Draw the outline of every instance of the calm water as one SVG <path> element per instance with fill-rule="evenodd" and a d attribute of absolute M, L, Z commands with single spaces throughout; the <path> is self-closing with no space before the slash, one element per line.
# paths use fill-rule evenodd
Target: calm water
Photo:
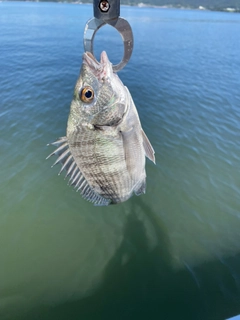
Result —
<path fill-rule="evenodd" d="M 201 319 L 221 320 L 240 313 L 240 73 L 240 14 L 122 7 L 121 15 L 129 20 L 135 36 L 135 46 L 131 61 L 119 75 L 128 87 L 137 106 L 143 127 L 156 151 L 157 166 L 147 161 L 147 195 L 132 198 L 127 202 L 113 207 L 94 207 L 69 187 L 63 177 L 57 175 L 59 168 L 50 169 L 54 159 L 46 161 L 46 156 L 53 150 L 45 145 L 65 134 L 69 107 L 81 63 L 83 30 L 86 22 L 92 15 L 92 6 L 67 4 L 0 2 L 0 177 L 0 319 L 16 320 L 23 319 L 53 320 L 102 319 Z M 96 56 L 105 48 L 113 62 L 118 62 L 122 53 L 121 37 L 111 27 L 105 27 L 97 33 L 95 44 Z"/>

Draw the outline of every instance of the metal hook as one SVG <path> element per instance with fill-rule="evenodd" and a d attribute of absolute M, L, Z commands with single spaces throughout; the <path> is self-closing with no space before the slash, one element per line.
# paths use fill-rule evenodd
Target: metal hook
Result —
<path fill-rule="evenodd" d="M 93 0 L 93 5 L 94 17 L 98 19 L 106 21 L 106 20 L 117 19 L 120 15 L 120 0 Z"/>
<path fill-rule="evenodd" d="M 124 54 L 122 59 L 120 63 L 116 65 L 113 65 L 113 72 L 117 72 L 123 68 L 128 62 L 131 56 L 133 48 L 133 35 L 132 30 L 130 25 L 125 19 L 121 18 L 119 18 L 111 20 L 103 20 L 95 18 L 91 18 L 87 23 L 85 27 L 84 34 L 84 50 L 87 51 L 91 52 L 93 55 L 93 43 L 94 37 L 98 29 L 99 29 L 107 23 L 108 24 L 112 26 L 116 29 L 117 29 L 121 36 L 123 40 L 124 48 Z"/>
<path fill-rule="evenodd" d="M 133 35 L 131 27 L 129 23 L 124 19 L 119 17 L 120 13 L 120 0 L 93 0 L 94 18 L 88 21 L 85 27 L 84 34 L 84 47 L 85 51 L 90 51 L 93 55 L 93 43 L 94 37 L 98 29 L 107 24 L 108 24 L 117 29 L 121 36 L 123 40 L 124 48 L 124 54 L 122 59 L 119 64 L 113 66 L 113 71 L 117 72 L 123 68 L 128 62 L 131 56 L 133 48 Z"/>

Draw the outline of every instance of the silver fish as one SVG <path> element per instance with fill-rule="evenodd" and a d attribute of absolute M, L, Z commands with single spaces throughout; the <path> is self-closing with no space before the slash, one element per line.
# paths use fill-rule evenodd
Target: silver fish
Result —
<path fill-rule="evenodd" d="M 155 163 L 154 151 L 147 137 L 142 129 L 138 114 L 130 93 L 112 69 L 112 65 L 107 56 L 106 52 L 102 52 L 100 62 L 97 61 L 91 53 L 87 52 L 83 54 L 83 61 L 79 78 L 76 84 L 68 120 L 66 136 L 51 144 L 59 147 L 47 157 L 58 154 L 58 158 L 54 164 L 63 163 L 59 174 L 65 169 L 71 185 L 81 192 L 82 196 L 96 205 L 106 205 L 119 203 L 125 201 L 131 197 L 133 193 L 137 195 L 145 193 L 146 183 L 145 156 Z"/>

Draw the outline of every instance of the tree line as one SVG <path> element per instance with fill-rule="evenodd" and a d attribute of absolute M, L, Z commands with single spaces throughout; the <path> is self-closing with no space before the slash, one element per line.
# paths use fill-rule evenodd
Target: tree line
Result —
<path fill-rule="evenodd" d="M 240 0 L 120 0 L 121 4 L 130 5 L 137 5 L 140 3 L 142 3 L 146 5 L 157 6 L 165 6 L 180 7 L 191 8 L 195 9 L 201 7 L 212 10 L 223 10 L 227 8 L 233 8 L 237 11 L 240 11 Z M 92 0 L 41 0 L 39 1 L 64 2 L 74 2 L 91 3 L 94 1 Z"/>

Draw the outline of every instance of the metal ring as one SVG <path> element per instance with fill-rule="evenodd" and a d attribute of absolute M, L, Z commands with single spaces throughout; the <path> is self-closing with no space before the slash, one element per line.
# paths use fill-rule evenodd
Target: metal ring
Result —
<path fill-rule="evenodd" d="M 131 56 L 133 48 L 133 35 L 132 30 L 130 25 L 125 19 L 121 18 L 116 19 L 112 20 L 108 20 L 104 21 L 99 19 L 93 18 L 87 22 L 87 23 L 85 27 L 84 34 L 84 50 L 87 51 L 91 52 L 93 55 L 93 43 L 94 37 L 98 29 L 99 29 L 106 24 L 108 24 L 112 26 L 116 29 L 117 29 L 121 36 L 123 40 L 124 48 L 124 54 L 122 59 L 119 64 L 115 65 L 113 65 L 113 72 L 117 72 L 123 68 L 128 62 Z"/>

